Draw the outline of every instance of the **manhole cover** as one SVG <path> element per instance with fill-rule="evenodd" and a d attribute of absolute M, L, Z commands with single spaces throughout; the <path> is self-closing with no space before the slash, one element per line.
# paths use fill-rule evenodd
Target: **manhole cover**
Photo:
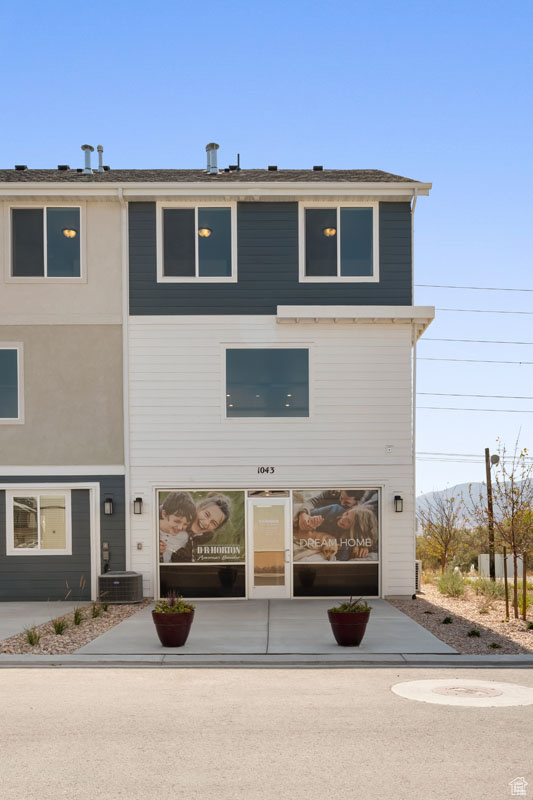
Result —
<path fill-rule="evenodd" d="M 496 689 L 492 688 L 477 686 L 456 686 L 448 687 L 437 687 L 433 689 L 434 693 L 446 696 L 465 697 L 492 697 L 501 696 L 502 692 Z"/>
<path fill-rule="evenodd" d="M 440 680 L 427 680 L 403 682 L 393 686 L 392 691 L 396 694 L 407 699 L 430 703 L 458 706 L 483 707 L 500 707 L 533 704 L 533 688 L 516 684 L 491 681 L 484 681 L 453 679 L 442 679 Z"/>

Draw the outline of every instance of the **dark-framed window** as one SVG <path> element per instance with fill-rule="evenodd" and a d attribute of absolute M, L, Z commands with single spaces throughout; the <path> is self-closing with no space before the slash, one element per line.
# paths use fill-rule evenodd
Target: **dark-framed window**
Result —
<path fill-rule="evenodd" d="M 9 424 L 23 421 L 22 354 L 22 345 L 13 343 L 0 343 L 0 423 Z"/>
<path fill-rule="evenodd" d="M 182 282 L 202 280 L 217 282 L 236 281 L 236 210 L 234 205 L 210 206 L 176 206 L 158 205 L 158 280 L 165 282 Z"/>
<path fill-rule="evenodd" d="M 265 418 L 296 417 L 305 418 L 309 417 L 309 348 L 280 347 L 270 348 L 248 348 L 228 347 L 225 354 L 226 362 L 226 417 L 231 418 L 245 418 L 254 417 Z"/>
<path fill-rule="evenodd" d="M 81 207 L 45 206 L 47 207 L 11 208 L 11 276 L 15 278 L 39 278 L 64 279 L 81 277 Z"/>
<path fill-rule="evenodd" d="M 300 279 L 304 281 L 323 281 L 372 282 L 379 280 L 378 225 L 378 203 L 373 203 L 368 205 L 332 205 L 309 206 L 301 205 L 300 210 L 301 235 L 300 240 Z"/>

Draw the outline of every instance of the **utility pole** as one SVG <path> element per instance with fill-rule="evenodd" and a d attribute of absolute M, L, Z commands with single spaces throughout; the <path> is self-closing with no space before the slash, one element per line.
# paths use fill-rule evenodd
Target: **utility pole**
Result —
<path fill-rule="evenodd" d="M 486 477 L 487 489 L 488 528 L 489 540 L 489 560 L 490 580 L 495 582 L 495 554 L 494 531 L 493 503 L 491 474 L 491 463 L 498 463 L 498 457 L 495 457 L 497 460 L 491 459 L 490 455 L 489 448 L 485 448 Z"/>

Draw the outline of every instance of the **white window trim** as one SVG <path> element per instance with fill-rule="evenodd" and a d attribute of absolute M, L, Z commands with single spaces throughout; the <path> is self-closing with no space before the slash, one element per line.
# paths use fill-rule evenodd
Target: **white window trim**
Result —
<path fill-rule="evenodd" d="M 245 343 L 241 342 L 231 343 L 222 343 L 221 348 L 222 375 L 221 388 L 221 421 L 228 424 L 279 425 L 309 424 L 313 421 L 314 413 L 313 393 L 314 361 L 314 347 L 312 342 L 294 342 L 261 342 Z M 228 417 L 226 403 L 226 353 L 227 349 L 254 349 L 258 350 L 269 349 L 304 349 L 308 350 L 309 384 L 309 415 L 304 417 L 289 416 L 275 417 L 250 417 Z"/>
<path fill-rule="evenodd" d="M 86 203 L 71 203 L 60 202 L 56 203 L 34 203 L 9 205 L 6 209 L 6 223 L 5 228 L 8 232 L 5 248 L 5 283 L 32 284 L 52 283 L 57 284 L 86 283 L 87 279 L 85 270 L 86 256 L 86 227 L 85 223 Z M 47 208 L 70 208 L 79 209 L 80 215 L 80 230 L 79 234 L 80 252 L 80 275 L 75 277 L 47 276 L 47 237 L 46 212 Z M 12 274 L 13 266 L 12 225 L 12 210 L 27 209 L 43 210 L 43 251 L 45 275 L 41 276 L 16 276 Z"/>
<path fill-rule="evenodd" d="M 300 202 L 299 207 L 299 281 L 314 283 L 375 283 L 379 282 L 379 201 L 370 201 L 334 203 L 326 201 L 314 201 L 312 202 Z M 340 208 L 373 208 L 373 276 L 340 276 L 341 267 L 340 250 L 341 235 L 340 224 Z M 306 276 L 305 271 L 306 266 L 305 239 L 305 210 L 310 209 L 327 209 L 334 208 L 337 212 L 337 276 Z"/>
<path fill-rule="evenodd" d="M 156 240 L 157 262 L 157 283 L 237 283 L 237 203 L 233 201 L 219 202 L 214 201 L 196 202 L 168 202 L 158 201 L 156 205 Z M 199 250 L 197 241 L 198 219 L 198 210 L 200 208 L 229 208 L 231 223 L 231 276 L 225 277 L 203 277 L 199 275 Z M 163 209 L 178 209 L 193 209 L 195 214 L 195 276 L 164 276 L 163 241 Z"/>
<path fill-rule="evenodd" d="M 18 416 L 15 418 L 0 418 L 0 425 L 24 424 L 24 371 L 23 342 L 0 342 L 0 349 L 17 350 L 17 366 L 18 398 Z"/>
<path fill-rule="evenodd" d="M 30 487 L 26 489 L 21 489 L 14 491 L 6 491 L 6 556 L 43 556 L 72 555 L 72 528 L 71 491 L 63 489 L 59 490 L 49 487 Z M 38 548 L 14 548 L 14 526 L 13 503 L 14 498 L 23 496 L 34 497 L 38 499 L 38 517 L 40 521 L 39 506 L 42 495 L 57 495 L 65 498 L 66 544 L 65 549 L 50 549 L 42 550 Z"/>

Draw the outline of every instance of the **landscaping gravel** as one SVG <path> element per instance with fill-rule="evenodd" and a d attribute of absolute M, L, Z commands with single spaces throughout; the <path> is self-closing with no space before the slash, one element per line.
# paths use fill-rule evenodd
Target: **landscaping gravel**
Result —
<path fill-rule="evenodd" d="M 489 601 L 484 597 L 476 595 L 471 589 L 466 588 L 464 596 L 458 598 L 442 595 L 433 584 L 422 584 L 422 593 L 415 599 L 388 601 L 394 606 L 424 627 L 444 642 L 455 648 L 458 652 L 466 654 L 482 654 L 487 655 L 533 653 L 533 630 L 527 630 L 527 621 L 514 619 L 512 607 L 510 609 L 511 619 L 505 622 L 505 601 Z M 467 636 L 472 629 L 478 631 L 480 636 Z M 451 617 L 453 621 L 449 624 L 442 624 L 445 617 Z M 527 616 L 530 622 L 533 618 L 531 608 Z M 491 648 L 490 644 L 497 644 L 500 648 Z"/>
<path fill-rule="evenodd" d="M 74 612 L 61 616 L 68 624 L 63 634 L 56 634 L 51 620 L 39 626 L 32 628 L 40 637 L 38 644 L 32 646 L 28 642 L 27 635 L 25 631 L 0 642 L 0 654 L 37 654 L 60 655 L 73 653 L 108 630 L 139 611 L 152 601 L 148 599 L 138 604 L 109 605 L 106 612 L 97 604 L 100 609 L 100 616 L 92 617 L 93 604 L 80 606 L 83 614 L 83 619 L 79 625 L 74 625 Z"/>

